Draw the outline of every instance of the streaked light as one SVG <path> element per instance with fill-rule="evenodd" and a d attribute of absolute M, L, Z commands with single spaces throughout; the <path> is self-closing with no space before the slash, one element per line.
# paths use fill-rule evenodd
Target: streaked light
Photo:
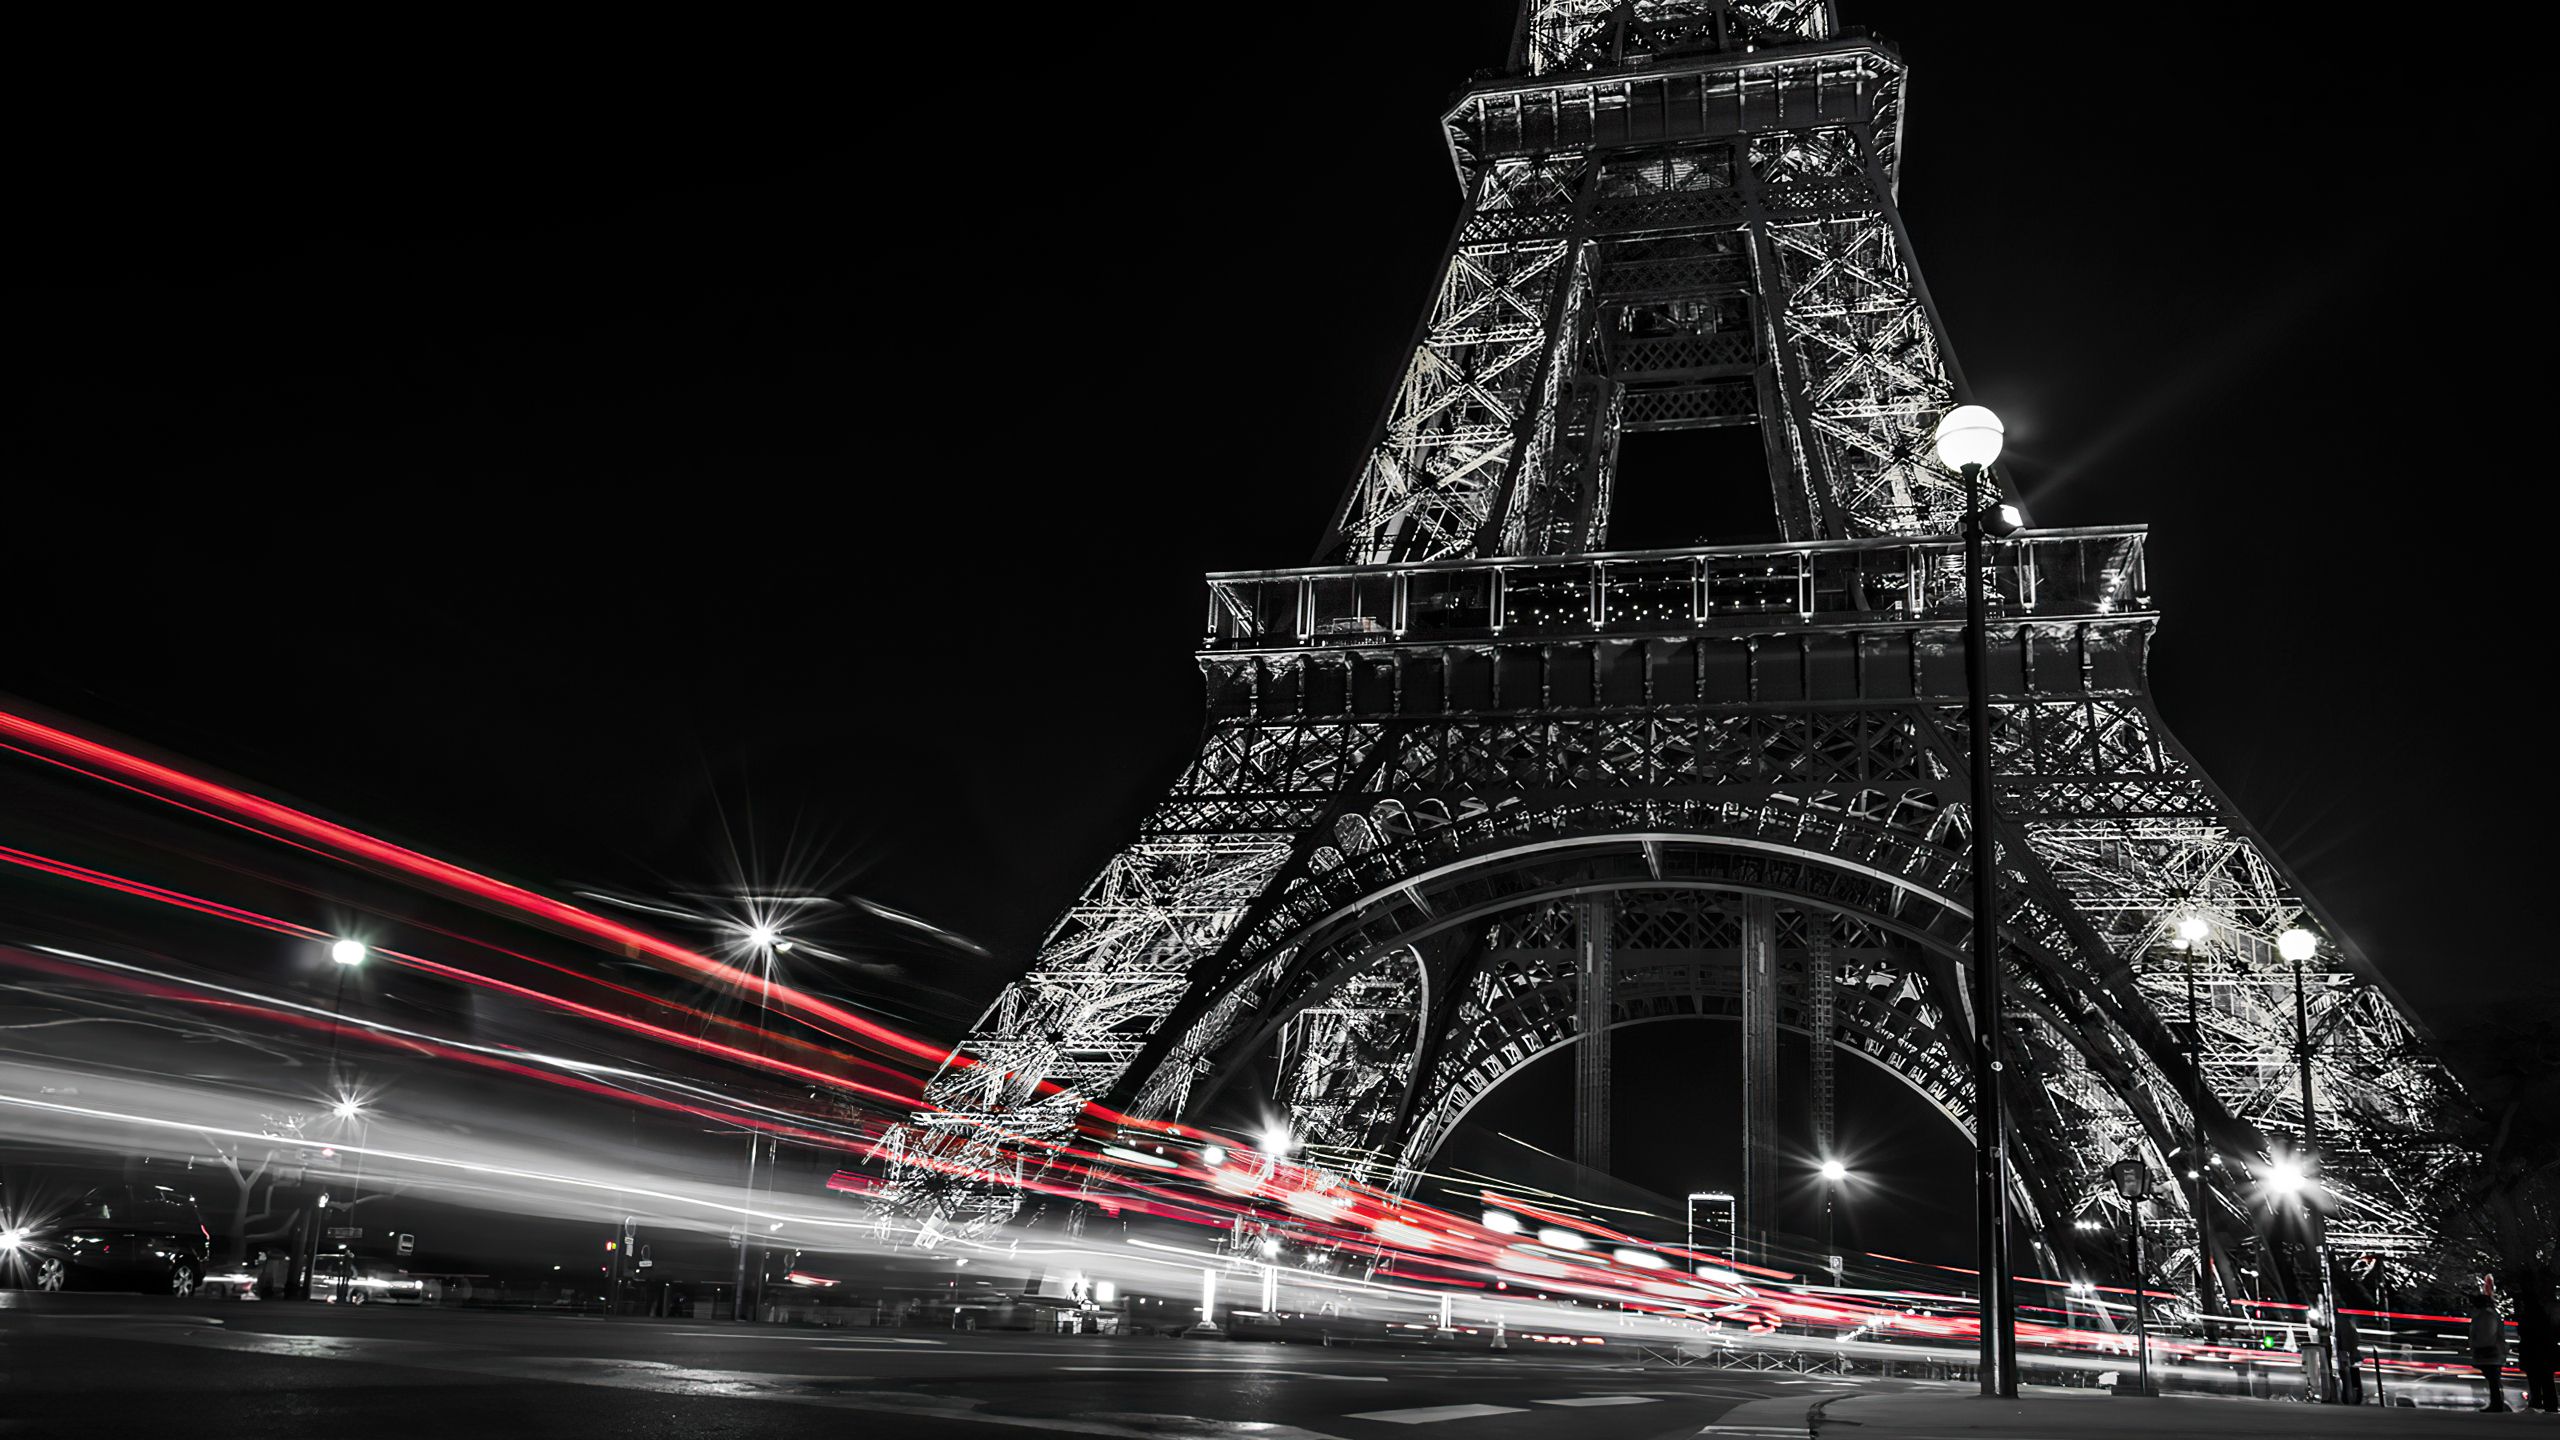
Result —
<path fill-rule="evenodd" d="M 1276 1122 L 1264 1128 L 1259 1137 L 1261 1148 L 1267 1153 L 1274 1156 L 1285 1156 L 1294 1148 L 1296 1141 L 1286 1124 Z"/>
<path fill-rule="evenodd" d="M 1290 1193 L 1283 1198 L 1283 1206 L 1293 1212 L 1309 1218 L 1328 1221 L 1338 1218 L 1346 1204 L 1346 1197 L 1336 1194 L 1303 1190 Z"/>
<path fill-rule="evenodd" d="M 2288 1158 L 2277 1160 L 2271 1164 L 2263 1183 L 2270 1192 L 2281 1195 L 2299 1194 L 2308 1185 L 2308 1175 L 2299 1161 Z"/>
<path fill-rule="evenodd" d="M 775 948 L 780 938 L 777 932 L 768 925 L 756 924 L 747 929 L 745 938 L 750 945 L 760 949 Z"/>
<path fill-rule="evenodd" d="M 1381 1220 L 1374 1227 L 1374 1231 L 1381 1240 L 1406 1249 L 1429 1249 L 1434 1245 L 1433 1237 L 1427 1232 L 1412 1225 L 1397 1220 Z"/>
<path fill-rule="evenodd" d="M 1122 1146 L 1107 1144 L 1102 1147 L 1102 1153 L 1109 1158 L 1125 1163 L 1160 1169 L 1177 1169 L 1177 1163 L 1161 1156 L 1150 1155 Z"/>
<path fill-rule="evenodd" d="M 341 966 L 351 967 L 360 965 L 367 959 L 369 951 L 365 943 L 352 939 L 339 939 L 329 947 L 329 955 L 332 961 Z"/>
<path fill-rule="evenodd" d="M 1558 1227 L 1540 1227 L 1536 1234 L 1539 1242 L 1552 1248 L 1567 1250 L 1582 1250 L 1588 1248 L 1588 1239 L 1578 1232 Z"/>
<path fill-rule="evenodd" d="M 1522 1227 L 1518 1219 L 1509 1211 L 1498 1209 L 1488 1209 L 1483 1212 L 1482 1223 L 1489 1230 L 1508 1235 L 1521 1233 Z"/>
<path fill-rule="evenodd" d="M 1623 1264 L 1639 1268 L 1652 1269 L 1666 1268 L 1668 1262 L 1657 1252 L 1622 1247 L 1613 1251 L 1613 1258 Z"/>
<path fill-rule="evenodd" d="M 1214 1144 L 1203 1147 L 1200 1153 L 1200 1159 L 1203 1165 L 1211 1167 L 1221 1166 L 1227 1162 L 1228 1154 L 1224 1147 Z"/>

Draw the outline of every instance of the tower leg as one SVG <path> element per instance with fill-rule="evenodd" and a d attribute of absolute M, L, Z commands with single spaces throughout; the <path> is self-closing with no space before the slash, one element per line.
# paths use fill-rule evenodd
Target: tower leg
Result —
<path fill-rule="evenodd" d="M 1576 1075 L 1575 1158 L 1580 1165 L 1605 1173 L 1610 1167 L 1610 1022 L 1615 963 L 1611 947 L 1616 908 L 1614 895 L 1602 893 L 1582 897 L 1577 906 L 1577 1027 L 1580 1041 Z"/>
<path fill-rule="evenodd" d="M 1742 913 L 1743 1173 L 1735 1248 L 1755 1261 L 1766 1257 L 1774 1207 L 1776 1150 L 1774 1124 L 1777 1057 L 1776 917 L 1774 901 L 1756 895 L 1745 900 Z"/>

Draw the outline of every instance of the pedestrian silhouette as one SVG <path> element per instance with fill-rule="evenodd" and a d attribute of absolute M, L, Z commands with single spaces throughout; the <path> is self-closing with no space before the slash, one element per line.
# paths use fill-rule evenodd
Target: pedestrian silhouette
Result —
<path fill-rule="evenodd" d="M 2491 1413 L 2510 1413 L 2512 1408 L 2504 1400 L 2502 1374 L 2505 1362 L 2504 1323 L 2491 1296 L 2483 1294 L 2475 1296 L 2469 1330 L 2469 1343 L 2474 1365 L 2480 1370 L 2487 1384 L 2490 1403 L 2481 1409 Z"/>
<path fill-rule="evenodd" d="M 2524 1374 L 2529 1409 L 2547 1412 L 2560 1410 L 2560 1399 L 2555 1399 L 2554 1370 L 2560 1368 L 2560 1334 L 2556 1334 L 2551 1304 L 2552 1287 L 2549 1275 L 2538 1267 L 2519 1274 L 2515 1285 L 2519 1362 Z"/>

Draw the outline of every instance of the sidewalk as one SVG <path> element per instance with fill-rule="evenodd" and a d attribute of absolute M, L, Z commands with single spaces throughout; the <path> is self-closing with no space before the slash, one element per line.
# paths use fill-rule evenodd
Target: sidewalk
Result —
<path fill-rule="evenodd" d="M 1940 1392 L 1862 1394 L 1815 1399 L 1799 1395 L 1749 1403 L 1729 1412 L 1701 1435 L 1799 1440 L 1948 1440 L 2005 1437 L 2009 1440 L 2102 1440 L 2106 1437 L 2173 1435 L 2182 1440 L 2279 1440 L 2283 1437 L 2414 1437 L 2526 1432 L 2560 1437 L 2560 1416 L 2369 1406 L 2318 1406 L 2291 1402 L 2203 1396 L 2113 1397 L 2097 1390 L 2030 1395 L 2012 1401 Z"/>

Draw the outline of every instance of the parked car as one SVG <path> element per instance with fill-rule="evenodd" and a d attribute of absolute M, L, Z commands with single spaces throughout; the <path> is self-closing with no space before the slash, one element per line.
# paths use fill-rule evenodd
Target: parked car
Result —
<path fill-rule="evenodd" d="M 129 1185 L 92 1189 L 59 1214 L 24 1221 L 0 1234 L 0 1260 L 13 1283 L 48 1292 L 74 1288 L 158 1291 L 181 1297 L 192 1295 L 205 1272 L 212 1241 L 192 1196 L 163 1185 Z"/>
<path fill-rule="evenodd" d="M 324 1254 L 313 1260 L 310 1297 L 324 1302 L 357 1305 L 379 1302 L 424 1303 L 429 1297 L 428 1281 L 392 1267 L 345 1254 Z"/>
<path fill-rule="evenodd" d="M 269 1298 L 281 1292 L 291 1269 L 291 1260 L 284 1252 L 263 1250 L 254 1251 L 246 1260 L 236 1263 L 218 1260 L 210 1262 L 197 1293 L 202 1297 L 250 1300 Z"/>
<path fill-rule="evenodd" d="M 992 1288 L 979 1288 L 955 1297 L 933 1297 L 915 1305 L 909 1314 L 910 1323 L 938 1328 L 945 1327 L 962 1330 L 1026 1330 L 1042 1333 L 1057 1333 L 1074 1329 L 1073 1319 L 1082 1308 L 1074 1300 L 1023 1294 Z"/>

